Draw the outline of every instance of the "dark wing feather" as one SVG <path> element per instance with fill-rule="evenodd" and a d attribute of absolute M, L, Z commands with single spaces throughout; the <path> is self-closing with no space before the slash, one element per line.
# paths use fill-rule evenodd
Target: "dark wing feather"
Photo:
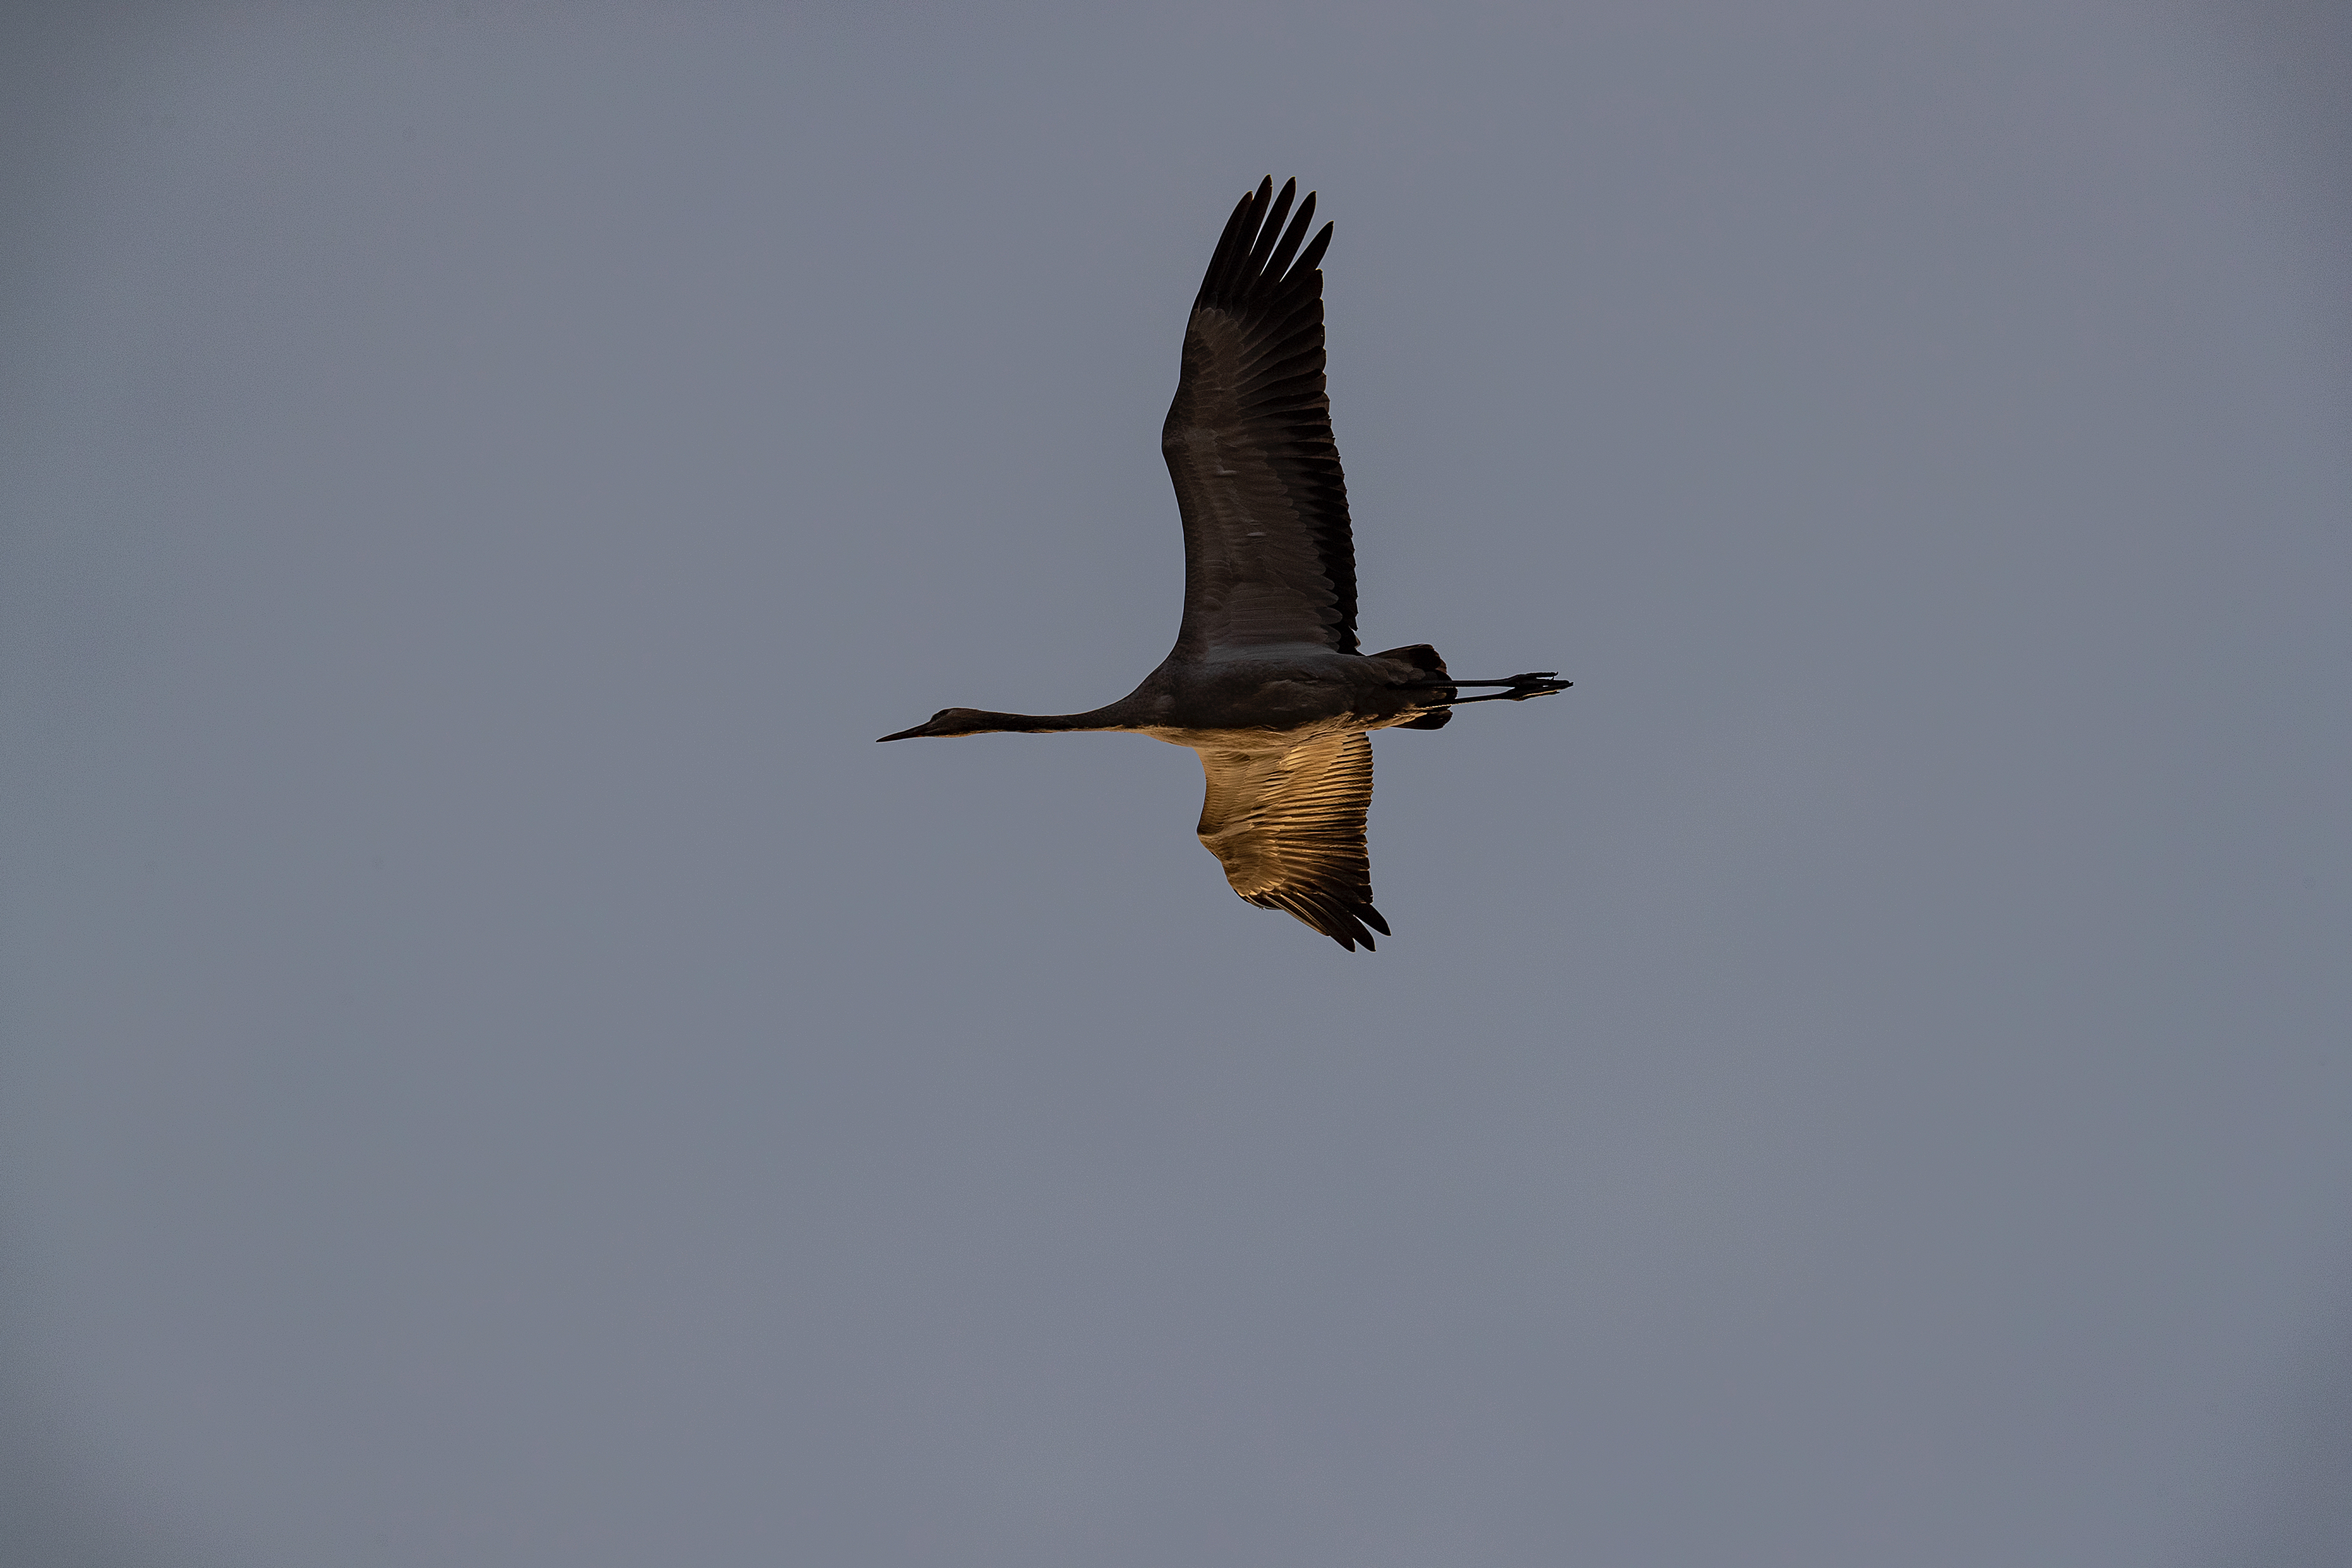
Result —
<path fill-rule="evenodd" d="M 1178 499 L 1185 534 L 1186 585 L 1180 647 L 1196 653 L 1304 643 L 1355 653 L 1356 584 L 1345 483 L 1330 426 L 1326 384 L 1320 259 L 1332 234 L 1328 223 L 1300 251 L 1315 209 L 1311 192 L 1286 226 L 1296 181 L 1276 196 L 1269 179 L 1237 205 L 1216 248 L 1187 324 L 1180 384 L 1163 429 L 1163 448 Z"/>
<path fill-rule="evenodd" d="M 1359 731 L 1317 736 L 1285 750 L 1200 752 L 1208 786 L 1198 836 L 1224 866 L 1229 883 L 1247 902 L 1285 911 L 1348 949 L 1375 947 L 1370 931 L 1389 934 L 1389 927 L 1372 904 L 1365 824 L 1372 788 L 1371 750 L 1367 733 Z"/>

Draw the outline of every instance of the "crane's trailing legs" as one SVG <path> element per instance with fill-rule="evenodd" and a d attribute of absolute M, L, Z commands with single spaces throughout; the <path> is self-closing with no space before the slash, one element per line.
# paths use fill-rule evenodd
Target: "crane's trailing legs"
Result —
<path fill-rule="evenodd" d="M 1456 706 L 1488 700 L 1523 700 L 1568 689 L 1574 683 L 1557 679 L 1558 671 L 1527 673 L 1498 680 L 1448 679 L 1444 681 L 1417 684 L 1408 689 L 1442 689 L 1464 687 L 1504 687 L 1509 689 L 1478 696 L 1438 700 L 1430 705 L 1433 707 Z"/>

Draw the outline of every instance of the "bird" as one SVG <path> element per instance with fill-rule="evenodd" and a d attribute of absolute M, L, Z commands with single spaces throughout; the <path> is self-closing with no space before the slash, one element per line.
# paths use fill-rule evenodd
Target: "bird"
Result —
<path fill-rule="evenodd" d="M 1322 262 L 1334 231 L 1328 222 L 1307 240 L 1318 197 L 1311 191 L 1292 216 L 1296 178 L 1275 194 L 1270 174 L 1236 204 L 1217 242 L 1185 327 L 1179 384 L 1162 428 L 1162 448 L 1181 512 L 1186 562 L 1181 619 L 1174 649 L 1128 697 L 1087 712 L 1040 716 L 952 707 L 879 742 L 1000 732 L 1137 731 L 1196 752 L 1205 774 L 1205 801 L 1196 831 L 1245 902 L 1287 913 L 1349 952 L 1391 931 L 1373 902 L 1365 832 L 1372 784 L 1370 730 L 1435 730 L 1469 702 L 1530 700 L 1569 689 L 1557 671 L 1533 671 L 1489 681 L 1455 679 L 1430 644 L 1360 653 L 1350 514 L 1327 395 Z"/>

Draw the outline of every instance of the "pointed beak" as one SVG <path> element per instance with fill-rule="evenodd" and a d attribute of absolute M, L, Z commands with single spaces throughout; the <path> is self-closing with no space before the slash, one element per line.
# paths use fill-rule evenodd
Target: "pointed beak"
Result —
<path fill-rule="evenodd" d="M 928 722 L 907 730 L 877 738 L 877 742 L 887 742 L 922 736 L 929 727 Z"/>

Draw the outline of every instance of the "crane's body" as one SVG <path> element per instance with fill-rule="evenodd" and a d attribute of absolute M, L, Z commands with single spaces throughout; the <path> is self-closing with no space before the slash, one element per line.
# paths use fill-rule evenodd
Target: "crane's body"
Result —
<path fill-rule="evenodd" d="M 1362 655 L 1356 646 L 1352 535 L 1325 389 L 1320 259 L 1333 231 L 1328 224 L 1300 251 L 1316 203 L 1312 193 L 1286 228 L 1295 181 L 1276 196 L 1269 178 L 1237 205 L 1214 253 L 1187 327 L 1180 385 L 1163 429 L 1163 446 L 1185 528 L 1185 610 L 1175 648 L 1126 699 L 1081 714 L 1027 715 L 955 708 L 883 740 L 998 732 L 1136 731 L 1196 751 L 1208 784 L 1199 834 L 1245 900 L 1286 911 L 1350 951 L 1390 929 L 1372 904 L 1364 831 L 1371 789 L 1370 731 L 1390 727 L 1438 729 L 1465 703 L 1548 695 L 1570 685 L 1547 670 L 1482 682 L 1453 679 L 1427 644 Z M 1463 687 L 1500 688 L 1480 696 L 1461 696 Z"/>

